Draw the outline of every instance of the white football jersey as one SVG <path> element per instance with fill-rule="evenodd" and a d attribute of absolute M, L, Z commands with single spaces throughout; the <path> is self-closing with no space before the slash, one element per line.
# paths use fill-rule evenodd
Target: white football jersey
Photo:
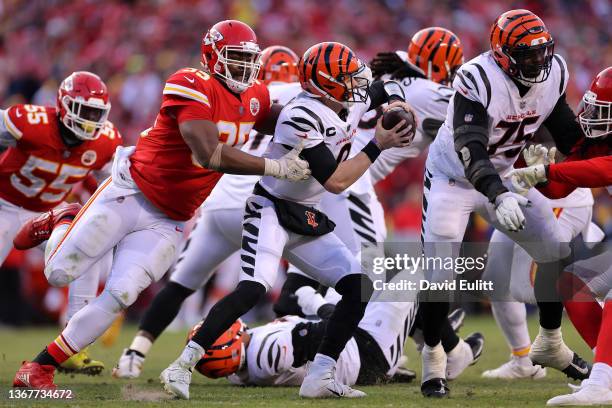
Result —
<path fill-rule="evenodd" d="M 243 209 L 247 198 L 251 195 L 254 185 L 262 177 L 255 175 L 239 175 L 225 174 L 219 181 L 203 204 L 202 209 L 207 210 L 227 209 L 238 208 Z M 302 91 L 300 83 L 277 83 L 269 85 L 270 97 L 272 103 L 278 103 L 284 106 Z M 248 140 L 240 150 L 255 156 L 262 156 L 266 150 L 272 138 L 272 135 L 265 135 L 252 129 Z"/>
<path fill-rule="evenodd" d="M 284 107 L 278 119 L 273 140 L 264 156 L 274 159 L 280 158 L 301 141 L 304 149 L 312 148 L 323 142 L 339 163 L 349 157 L 352 143 L 360 120 L 364 113 L 369 109 L 370 99 L 365 103 L 357 103 L 352 106 L 345 120 L 341 119 L 337 113 L 322 103 L 319 99 L 303 91 L 288 104 Z M 268 176 L 263 176 L 260 183 L 262 187 L 276 197 L 312 206 L 318 206 L 322 195 L 326 190 L 315 178 L 311 177 L 303 182 L 293 182 Z"/>
<path fill-rule="evenodd" d="M 440 123 L 445 120 L 449 102 L 455 91 L 451 88 L 423 78 L 405 78 L 398 82 L 402 87 L 406 102 L 411 105 L 416 115 L 417 125 L 415 137 L 410 146 L 398 148 L 391 148 L 383 151 L 365 174 L 355 183 L 349 189 L 351 193 L 358 195 L 373 191 L 373 185 L 387 176 L 405 159 L 419 156 L 428 147 L 435 137 Z M 383 111 L 381 107 L 364 114 L 358 128 L 356 137 L 351 150 L 351 157 L 359 153 L 364 146 L 374 137 L 376 123 Z"/>
<path fill-rule="evenodd" d="M 550 114 L 560 97 L 564 94 L 568 81 L 568 73 L 565 61 L 560 55 L 554 54 L 551 72 L 546 81 L 532 85 L 527 93 L 521 97 L 517 87 L 507 74 L 497 65 L 490 52 L 485 52 L 461 66 L 453 82 L 453 88 L 467 98 L 481 104 L 487 111 L 489 118 L 489 125 L 488 129 L 489 139 L 487 147 L 490 159 L 497 172 L 502 175 L 511 169 L 524 146 L 532 139 L 534 134 Z M 447 112 L 446 120 L 441 127 L 435 140 L 430 147 L 428 162 L 449 177 L 457 179 L 465 177 L 464 168 L 455 150 L 453 132 L 454 101 L 451 99 Z M 470 117 L 463 118 L 469 123 Z"/>
<path fill-rule="evenodd" d="M 293 354 L 294 350 L 292 340 L 292 331 L 297 324 L 310 321 L 296 316 L 286 316 L 265 325 L 247 330 L 251 337 L 246 352 L 246 366 L 241 370 L 227 378 L 234 384 L 269 386 L 273 385 L 300 386 L 306 374 L 306 365 L 298 367 L 292 367 L 294 360 Z M 352 337 L 340 355 L 336 365 L 336 379 L 344 384 L 355 384 L 360 368 L 360 361 L 358 348 L 355 341 Z"/>

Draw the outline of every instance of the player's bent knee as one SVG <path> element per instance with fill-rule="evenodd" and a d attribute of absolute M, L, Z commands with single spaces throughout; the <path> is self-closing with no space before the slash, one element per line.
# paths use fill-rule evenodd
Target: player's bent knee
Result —
<path fill-rule="evenodd" d="M 344 277 L 339 280 L 334 289 L 345 298 L 353 300 L 359 300 L 365 302 L 369 301 L 374 290 L 372 281 L 367 275 L 359 273 L 357 274 L 351 274 Z"/>
<path fill-rule="evenodd" d="M 66 286 L 75 279 L 67 273 L 64 269 L 56 267 L 57 266 L 48 263 L 45 267 L 44 273 L 46 277 L 48 282 L 51 286 L 58 287 L 62 287 Z"/>

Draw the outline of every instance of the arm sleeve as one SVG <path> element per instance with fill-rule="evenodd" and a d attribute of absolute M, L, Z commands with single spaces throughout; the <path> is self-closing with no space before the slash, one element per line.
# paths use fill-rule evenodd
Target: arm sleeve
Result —
<path fill-rule="evenodd" d="M 586 187 L 591 188 L 606 187 L 612 185 L 612 156 L 606 156 L 578 161 L 571 161 L 553 164 L 548 165 L 547 177 L 549 181 L 563 183 L 575 187 Z"/>
<path fill-rule="evenodd" d="M 488 197 L 489 201 L 494 202 L 496 197 L 507 190 L 504 186 L 501 179 L 490 160 L 487 150 L 488 130 L 488 115 L 482 103 L 471 100 L 457 92 L 454 97 L 454 107 L 453 120 L 455 147 L 460 159 L 464 166 L 466 177 L 477 191 Z"/>
<path fill-rule="evenodd" d="M 570 154 L 572 148 L 582 137 L 582 131 L 578 122 L 576 116 L 568 104 L 564 93 L 558 100 L 550 115 L 546 119 L 543 124 L 550 132 L 554 140 L 558 150 L 565 155 Z"/>
<path fill-rule="evenodd" d="M 335 171 L 338 165 L 336 160 L 331 152 L 324 142 L 321 142 L 313 147 L 302 150 L 300 157 L 308 162 L 313 177 L 323 186 Z"/>

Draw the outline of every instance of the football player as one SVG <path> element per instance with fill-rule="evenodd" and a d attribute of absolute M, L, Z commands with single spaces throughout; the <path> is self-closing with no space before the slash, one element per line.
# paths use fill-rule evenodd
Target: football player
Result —
<path fill-rule="evenodd" d="M 0 111 L 0 145 L 9 148 L 0 155 L 0 265 L 13 247 L 13 239 L 18 249 L 32 248 L 45 241 L 49 236 L 53 227 L 59 224 L 69 224 L 81 207 L 77 204 L 63 204 L 74 185 L 93 174 L 98 181 L 108 177 L 108 166 L 116 149 L 122 142 L 121 136 L 113 124 L 107 120 L 111 106 L 106 85 L 98 76 L 89 72 L 82 71 L 73 73 L 63 80 L 58 90 L 56 106 L 16 105 Z M 82 307 L 96 297 L 98 286 L 99 274 L 110 266 L 101 264 L 91 270 L 91 279 L 76 279 L 70 284 L 67 317 L 68 321 Z M 90 359 L 85 349 L 61 365 L 64 370 L 95 374 L 100 373 L 104 366 L 102 362 Z M 51 285 L 58 284 L 52 279 L 48 279 Z"/>
<path fill-rule="evenodd" d="M 113 165 L 112 176 L 103 183 L 79 212 L 46 263 L 45 272 L 57 285 L 66 284 L 87 273 L 88 269 L 108 253 L 113 252 L 113 265 L 110 276 L 101 295 L 77 312 L 57 339 L 49 344 L 32 362 L 25 362 L 15 376 L 14 387 L 55 388 L 53 377 L 55 367 L 97 339 L 112 323 L 121 311 L 130 306 L 144 289 L 161 278 L 173 262 L 182 237 L 183 226 L 207 197 L 223 173 L 266 175 L 291 181 L 306 180 L 310 173 L 307 162 L 298 158 L 299 146 L 281 157 L 261 159 L 238 149 L 246 142 L 252 128 L 271 133 L 277 120 L 277 107 L 270 104 L 269 93 L 265 85 L 257 80 L 260 52 L 255 34 L 249 26 L 235 19 L 216 23 L 204 37 L 201 44 L 202 62 L 208 72 L 190 68 L 182 69 L 171 75 L 164 86 L 160 111 L 153 126 L 142 133 L 135 148 L 118 150 Z"/>
<path fill-rule="evenodd" d="M 557 222 L 546 198 L 533 189 L 526 198 L 510 190 L 499 175 L 508 172 L 522 149 L 541 125 L 546 126 L 560 151 L 567 155 L 580 136 L 580 128 L 564 95 L 569 76 L 563 58 L 554 53 L 554 42 L 542 20 L 530 11 L 521 9 L 506 12 L 498 17 L 492 27 L 490 39 L 491 49 L 461 66 L 453 82 L 456 92 L 449 105 L 446 120 L 429 150 L 425 173 L 423 205 L 423 231 L 424 255 L 429 258 L 457 257 L 470 214 L 476 212 L 524 248 L 538 264 L 539 272 L 536 276 L 535 291 L 540 313 L 540 331 L 528 353 L 533 362 L 561 370 L 573 378 L 586 378 L 589 369 L 587 364 L 564 344 L 560 329 L 563 307 L 556 292 L 554 279 L 557 275 L 560 264 L 569 263 L 570 245 L 562 243 Z M 445 372 L 446 355 L 440 343 L 440 330 L 449 308 L 449 293 L 445 291 L 423 292 L 424 334 L 422 392 L 425 397 L 444 397 L 449 395 Z M 438 284 L 453 279 L 453 269 L 435 268 L 426 270 L 426 278 Z"/>
<path fill-rule="evenodd" d="M 444 120 L 453 89 L 445 86 L 451 82 L 456 71 L 463 62 L 463 50 L 459 38 L 449 30 L 439 27 L 429 27 L 419 31 L 412 37 L 407 52 L 378 53 L 369 65 L 377 76 L 398 81 L 403 90 L 406 100 L 415 112 L 418 119 L 415 138 L 409 146 L 386 149 L 360 179 L 341 194 L 324 193 L 321 202 L 321 209 L 332 218 L 337 225 L 334 232 L 347 246 L 355 256 L 360 257 L 362 247 L 384 242 L 386 238 L 386 229 L 383 209 L 374 190 L 374 184 L 389 175 L 402 160 L 419 156 L 431 143 Z M 484 341 L 478 333 L 463 340 L 456 335 L 449 322 L 444 332 L 442 342 L 444 348 L 448 353 L 448 370 L 451 374 L 463 367 L 465 361 L 474 362 L 480 355 Z M 319 283 L 290 263 L 286 280 L 274 309 L 278 316 L 298 313 L 295 292 L 304 286 L 318 287 Z M 365 114 L 360 122 L 351 150 L 351 156 L 358 153 L 374 135 L 376 122 L 383 112 L 383 106 Z M 421 328 L 421 313 L 418 312 L 415 326 Z"/>
<path fill-rule="evenodd" d="M 541 189 L 546 195 L 553 198 L 562 197 L 577 187 L 607 187 L 611 192 L 612 178 L 612 67 L 608 67 L 597 75 L 583 98 L 584 109 L 579 115 L 579 120 L 586 136 L 567 158 L 564 162 L 545 165 L 540 164 L 522 169 L 513 170 L 509 176 L 516 189 L 523 192 L 532 187 L 547 182 Z M 590 331 L 596 335 L 595 362 L 590 376 L 571 394 L 558 396 L 549 400 L 547 405 L 612 405 L 612 337 L 612 266 L 612 253 L 608 250 L 589 259 L 576 262 L 572 267 L 574 275 L 580 277 L 581 271 L 586 270 L 592 278 L 586 282 L 586 290 L 580 290 L 593 298 L 596 296 L 604 300 L 603 311 L 595 300 L 579 302 L 584 306 L 583 315 L 571 319 L 578 328 L 586 329 L 585 325 L 591 325 Z"/>
<path fill-rule="evenodd" d="M 258 302 L 275 282 L 278 262 L 282 256 L 328 286 L 333 287 L 343 296 L 330 319 L 323 340 L 300 389 L 302 397 L 361 397 L 365 394 L 335 380 L 332 374 L 338 357 L 363 315 L 366 302 L 372 293 L 372 283 L 360 270 L 360 264 L 339 238 L 331 232 L 335 225 L 317 207 L 325 190 L 339 194 L 359 178 L 384 149 L 409 143 L 414 130 L 402 120 L 392 129 L 386 131 L 379 120 L 375 138 L 355 157 L 348 159 L 352 141 L 359 121 L 364 112 L 396 99 L 396 104 L 408 110 L 401 89 L 396 82 L 371 82 L 371 72 L 348 47 L 333 41 L 312 45 L 301 58 L 298 69 L 303 92 L 283 108 L 275 132 L 274 139 L 266 153 L 266 157 L 280 157 L 294 146 L 304 144 L 302 155 L 311 166 L 313 177 L 304 183 L 296 184 L 265 177 L 257 184 L 245 207 L 241 253 L 241 280 L 234 291 L 213 307 L 201 328 L 197 331 L 180 356 L 160 375 L 166 390 L 182 398 L 188 398 L 192 369 L 203 354 L 229 326 Z"/>
<path fill-rule="evenodd" d="M 135 378 L 140 375 L 145 358 L 153 343 L 177 315 L 184 300 L 207 282 L 211 275 L 223 261 L 240 249 L 242 230 L 242 220 L 246 201 L 252 193 L 255 183 L 259 180 L 259 176 L 237 175 L 224 175 L 220 180 L 202 206 L 200 214 L 179 257 L 169 281 L 156 296 L 141 320 L 139 330 L 128 348 L 124 350 L 113 372 L 114 376 L 120 378 Z M 262 51 L 260 78 L 269 88 L 271 101 L 284 105 L 300 93 L 301 87 L 297 79 L 297 70 L 298 56 L 291 50 L 282 46 L 271 46 Z M 253 130 L 242 150 L 252 155 L 262 156 L 272 137 Z M 218 273 L 239 273 L 239 267 L 237 271 L 218 271 Z"/>

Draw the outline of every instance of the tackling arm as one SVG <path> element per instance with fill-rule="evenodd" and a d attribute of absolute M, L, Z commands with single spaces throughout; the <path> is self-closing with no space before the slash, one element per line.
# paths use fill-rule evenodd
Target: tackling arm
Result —
<path fill-rule="evenodd" d="M 557 149 L 566 156 L 570 154 L 571 150 L 582 137 L 582 131 L 574 113 L 567 102 L 565 94 L 563 94 L 558 101 L 550 114 L 543 123 L 551 134 L 555 142 Z"/>
<path fill-rule="evenodd" d="M 16 146 L 16 138 L 11 134 L 6 126 L 5 122 L 5 118 L 9 111 L 0 109 L 0 149 L 4 151 L 4 148 L 12 147 Z"/>

